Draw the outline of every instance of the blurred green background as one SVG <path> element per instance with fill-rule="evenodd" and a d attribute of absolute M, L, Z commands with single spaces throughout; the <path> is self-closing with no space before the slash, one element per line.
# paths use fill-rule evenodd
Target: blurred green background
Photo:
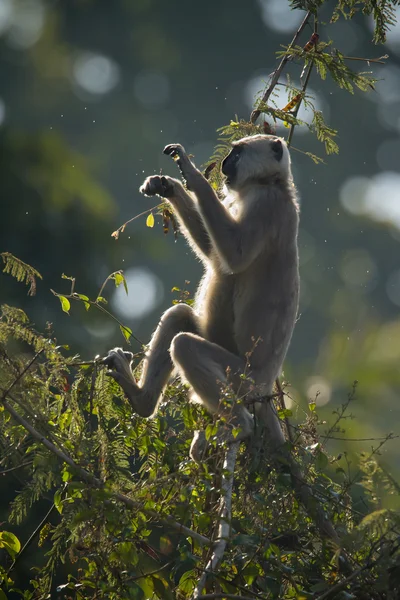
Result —
<path fill-rule="evenodd" d="M 276 65 L 275 52 L 290 41 L 304 14 L 290 9 L 286 0 L 196 2 L 149 0 L 0 0 L 0 186 L 1 192 L 0 251 L 8 251 L 37 268 L 44 277 L 34 298 L 27 297 L 23 286 L 4 274 L 1 278 L 0 301 L 24 307 L 40 331 L 49 323 L 58 341 L 88 359 L 124 342 L 117 325 L 100 314 L 74 304 L 68 317 L 49 289 L 68 294 L 69 282 L 61 279 L 62 272 L 77 278 L 76 291 L 94 298 L 108 273 L 123 268 L 129 284 L 129 297 L 110 283 L 105 292 L 113 312 L 145 342 L 157 323 L 160 314 L 173 300 L 172 286 L 194 290 L 202 271 L 181 236 L 175 244 L 172 234 L 164 237 L 159 216 L 153 229 L 146 228 L 145 216 L 132 222 L 116 242 L 110 235 L 123 222 L 157 203 L 137 192 L 145 176 L 161 170 L 176 176 L 174 165 L 161 153 L 164 144 L 180 141 L 200 166 L 209 158 L 217 141 L 216 129 L 237 116 L 248 120 L 255 95 L 261 91 Z M 325 157 L 326 164 L 317 166 L 302 153 L 292 150 L 293 171 L 301 199 L 301 229 L 300 238 L 302 293 L 300 314 L 285 369 L 295 414 L 302 420 L 307 401 L 316 398 L 321 416 L 332 422 L 332 411 L 345 400 L 355 378 L 360 382 L 351 411 L 356 418 L 346 422 L 346 435 L 352 438 L 384 436 L 389 431 L 399 434 L 400 342 L 400 25 L 393 28 L 384 47 L 372 46 L 372 26 L 364 16 L 330 25 L 328 8 L 319 34 L 346 55 L 373 58 L 389 53 L 385 66 L 352 61 L 355 70 L 373 70 L 378 80 L 375 93 L 350 95 L 314 74 L 309 85 L 329 125 L 339 130 L 340 155 Z M 301 127 L 294 132 L 293 147 L 324 156 L 323 146 Z M 382 460 L 398 471 L 398 439 L 384 446 Z M 288 67 L 295 84 L 299 82 L 301 67 L 293 62 Z M 370 448 L 373 442 L 351 442 L 351 450 Z M 275 98 L 280 108 L 287 103 L 282 87 L 281 95 Z M 342 441 L 329 445 L 332 451 L 343 447 Z M 301 42 L 305 43 L 313 31 L 307 30 Z M 277 133 L 287 136 L 288 130 L 279 127 Z"/>

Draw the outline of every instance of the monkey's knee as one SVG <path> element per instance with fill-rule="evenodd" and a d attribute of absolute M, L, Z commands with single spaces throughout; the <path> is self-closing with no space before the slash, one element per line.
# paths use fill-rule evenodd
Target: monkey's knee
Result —
<path fill-rule="evenodd" d="M 173 339 L 171 344 L 170 351 L 171 356 L 174 363 L 179 365 L 183 365 L 187 362 L 188 358 L 193 352 L 193 340 L 199 337 L 190 333 L 186 333 L 182 332 L 177 334 Z"/>
<path fill-rule="evenodd" d="M 197 318 L 192 308 L 186 304 L 177 304 L 164 312 L 161 318 L 161 323 L 169 326 L 178 332 L 181 331 L 197 331 Z"/>

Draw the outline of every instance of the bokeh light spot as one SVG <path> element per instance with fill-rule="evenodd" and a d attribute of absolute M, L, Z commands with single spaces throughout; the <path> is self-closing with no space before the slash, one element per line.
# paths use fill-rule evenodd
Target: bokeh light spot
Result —
<path fill-rule="evenodd" d="M 392 224 L 400 230 L 400 173 L 386 171 L 376 175 L 372 178 L 360 177 L 355 177 L 348 180 L 344 183 L 340 191 L 340 200 L 342 204 L 348 212 L 369 217 L 379 222 L 387 222 Z"/>
<path fill-rule="evenodd" d="M 270 29 L 280 32 L 291 32 L 296 29 L 304 17 L 303 13 L 291 9 L 288 3 L 281 0 L 257 0 L 260 6 L 262 19 L 265 25 Z"/>
<path fill-rule="evenodd" d="M 143 267 L 131 268 L 124 272 L 128 287 L 129 293 L 127 296 L 122 284 L 114 292 L 111 302 L 113 309 L 122 317 L 128 319 L 137 319 L 142 318 L 153 311 L 163 300 L 163 288 L 161 280 L 153 273 L 149 270 Z"/>
<path fill-rule="evenodd" d="M 34 45 L 39 39 L 43 29 L 45 21 L 45 6 L 41 0 L 26 0 L 18 2 L 14 0 L 11 23 L 7 33 L 7 41 L 10 46 L 16 49 L 24 50 Z"/>
<path fill-rule="evenodd" d="M 329 402 L 331 398 L 332 392 L 331 386 L 328 381 L 324 378 L 320 376 L 312 376 L 307 379 L 305 383 L 306 394 L 309 401 L 315 402 L 317 406 L 323 406 Z"/>
<path fill-rule="evenodd" d="M 85 91 L 94 94 L 104 94 L 110 92 L 116 86 L 120 79 L 119 68 L 117 64 L 111 59 L 103 55 L 92 53 L 82 53 L 75 61 L 73 67 L 73 75 L 75 83 Z"/>
<path fill-rule="evenodd" d="M 1 34 L 8 29 L 12 22 L 13 10 L 13 4 L 12 0 L 0 0 L 0 34 Z"/>

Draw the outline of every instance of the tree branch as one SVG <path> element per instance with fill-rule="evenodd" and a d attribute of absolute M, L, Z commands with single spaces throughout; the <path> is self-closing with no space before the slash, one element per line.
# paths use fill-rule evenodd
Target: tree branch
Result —
<path fill-rule="evenodd" d="M 284 68 L 290 57 L 289 52 L 284 55 L 275 71 L 273 72 L 272 77 L 270 83 L 268 87 L 264 93 L 259 103 L 262 104 L 267 104 L 270 96 L 274 88 L 278 82 L 280 76 Z M 312 14 L 312 11 L 308 11 L 292 40 L 288 47 L 288 51 L 296 44 L 301 34 L 308 22 L 308 21 Z M 261 111 L 257 109 L 254 109 L 251 114 L 250 118 L 250 122 L 254 123 L 260 115 Z"/>
<path fill-rule="evenodd" d="M 10 405 L 8 401 L 1 397 L 1 402 L 17 423 L 23 426 L 32 436 L 35 439 L 61 460 L 73 468 L 79 477 L 87 483 L 99 489 L 104 489 L 104 485 L 102 481 L 77 464 L 66 452 L 60 450 L 36 429 Z M 168 516 L 160 519 L 159 514 L 156 512 L 145 508 L 138 502 L 121 493 L 113 493 L 112 496 L 130 508 L 137 510 L 141 510 L 164 525 L 168 525 L 177 531 L 191 537 L 202 545 L 211 545 L 211 540 L 175 521 L 172 517 Z"/>
<path fill-rule="evenodd" d="M 222 560 L 228 540 L 230 536 L 232 497 L 232 490 L 237 453 L 241 442 L 232 442 L 226 453 L 223 468 L 221 484 L 220 511 L 220 519 L 216 541 L 212 551 L 212 555 L 193 593 L 193 599 L 197 600 L 202 597 L 201 593 L 206 584 L 208 575 L 217 569 Z M 213 595 L 209 597 L 222 597 Z"/>

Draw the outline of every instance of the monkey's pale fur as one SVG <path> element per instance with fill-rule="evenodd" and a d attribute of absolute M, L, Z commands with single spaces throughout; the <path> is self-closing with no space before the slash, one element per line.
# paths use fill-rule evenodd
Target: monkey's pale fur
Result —
<path fill-rule="evenodd" d="M 184 304 L 178 304 L 164 313 L 150 343 L 139 385 L 133 378 L 130 366 L 130 354 L 118 349 L 111 350 L 104 361 L 111 369 L 109 373 L 120 383 L 135 412 L 144 417 L 152 415 L 174 367 L 178 370 L 210 413 L 220 412 L 221 385 L 228 381 L 239 396 L 247 394 L 245 399 L 271 395 L 275 379 L 280 373 L 292 334 L 297 314 L 299 287 L 297 240 L 298 224 L 298 207 L 290 166 L 290 157 L 285 141 L 274 136 L 258 135 L 235 141 L 232 151 L 222 163 L 222 171 L 226 176 L 225 199 L 221 202 L 208 182 L 192 163 L 181 145 L 168 145 L 163 152 L 174 157 L 185 179 L 189 194 L 178 180 L 164 176 L 149 176 L 140 189 L 145 195 L 152 196 L 158 194 L 168 199 L 174 209 L 186 238 L 204 265 L 205 273 L 196 296 L 194 309 Z M 253 405 L 261 412 L 273 445 L 279 445 L 284 439 L 272 402 L 266 399 Z M 253 418 L 243 403 L 234 404 L 232 412 L 233 422 L 240 425 L 242 439 L 251 433 Z M 252 379 L 252 385 L 239 376 L 244 373 Z"/>

